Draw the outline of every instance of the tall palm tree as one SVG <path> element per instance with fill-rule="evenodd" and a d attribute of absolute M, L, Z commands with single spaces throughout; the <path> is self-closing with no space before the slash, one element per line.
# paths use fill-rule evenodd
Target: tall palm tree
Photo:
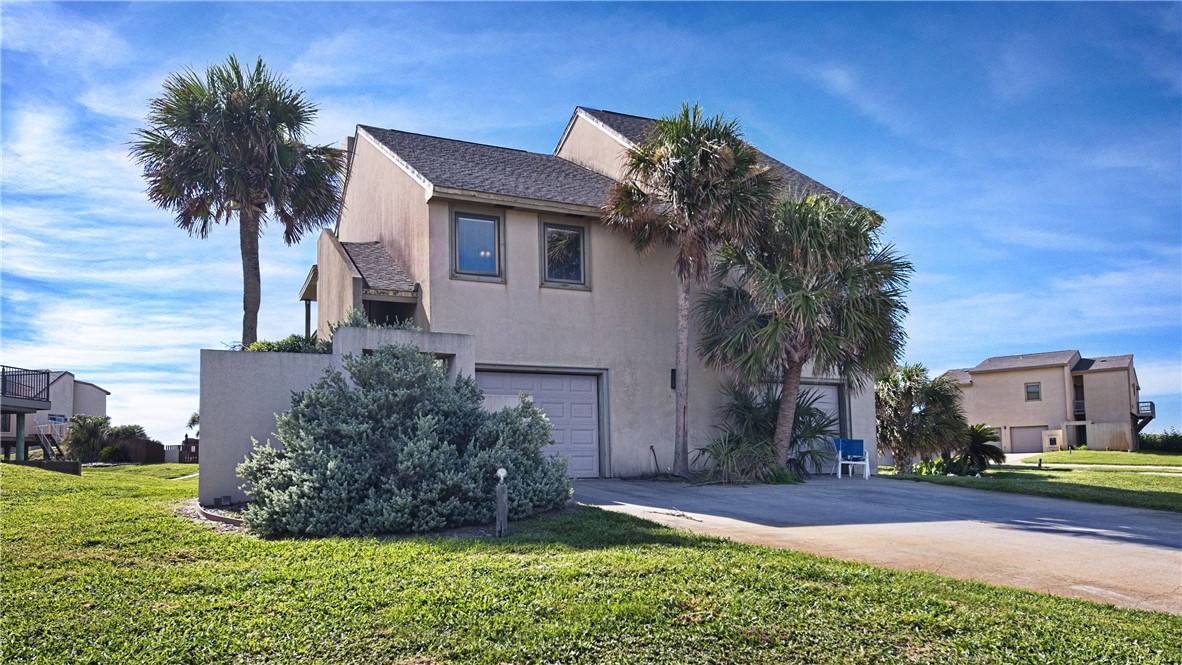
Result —
<path fill-rule="evenodd" d="M 759 233 L 745 244 L 729 243 L 721 249 L 713 271 L 712 285 L 697 306 L 703 334 L 699 349 L 708 365 L 730 369 L 749 384 L 776 382 L 782 395 L 797 395 L 804 366 L 811 362 L 816 371 L 841 375 L 854 389 L 863 389 L 875 373 L 893 363 L 905 337 L 901 321 L 906 309 L 903 299 L 912 266 L 889 246 L 880 244 L 877 231 L 883 220 L 875 212 L 821 195 L 783 198 L 761 226 Z M 782 400 L 775 431 L 777 458 L 782 464 L 789 453 L 793 428 L 793 400 Z"/>
<path fill-rule="evenodd" d="M 624 179 L 613 187 L 602 209 L 604 225 L 628 235 L 638 252 L 647 252 L 660 245 L 675 248 L 675 270 L 678 281 L 678 332 L 676 348 L 676 372 L 674 474 L 689 475 L 687 412 L 689 349 L 690 288 L 708 276 L 711 252 L 724 241 L 744 241 L 752 235 L 779 182 L 775 174 L 759 163 L 759 153 L 743 140 L 738 124 L 718 116 L 706 118 L 698 105 L 683 104 L 680 113 L 657 121 L 642 142 L 627 150 Z"/>
<path fill-rule="evenodd" d="M 876 398 L 877 438 L 880 446 L 891 451 L 897 473 L 909 474 L 914 458 L 929 459 L 945 451 L 961 448 L 967 435 L 968 426 L 963 413 L 961 392 L 954 379 L 946 374 L 930 380 L 923 364 L 905 364 L 880 374 L 875 383 Z"/>
<path fill-rule="evenodd" d="M 343 162 L 341 151 L 329 146 L 308 146 L 301 140 L 317 112 L 316 106 L 265 66 L 261 57 L 252 70 L 244 71 L 233 55 L 223 65 L 211 66 L 202 76 L 189 68 L 167 77 L 162 96 L 149 101 L 148 128 L 136 130 L 131 155 L 142 165 L 149 199 L 161 208 L 176 212 L 176 225 L 204 239 L 214 224 L 238 220 L 243 274 L 243 321 L 241 342 L 244 347 L 256 341 L 260 291 L 258 240 L 263 226 L 272 218 L 283 225 L 285 243 L 297 243 L 301 236 L 334 220 L 339 207 L 338 178 Z"/>

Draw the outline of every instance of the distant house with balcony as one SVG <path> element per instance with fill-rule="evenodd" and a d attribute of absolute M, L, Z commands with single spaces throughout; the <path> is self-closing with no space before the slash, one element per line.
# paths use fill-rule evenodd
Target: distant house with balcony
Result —
<path fill-rule="evenodd" d="M 999 430 L 1003 450 L 1014 453 L 1037 452 L 1070 446 L 1104 450 L 1132 450 L 1136 448 L 1137 435 L 1155 416 L 1154 402 L 1140 400 L 1138 381 L 1131 354 L 1086 358 L 1074 350 L 991 357 L 972 368 L 950 370 L 947 374 L 953 377 L 961 388 L 966 416 L 970 423 L 985 423 Z"/>
<path fill-rule="evenodd" d="M 63 440 L 71 416 L 80 415 L 105 416 L 108 391 L 92 383 L 79 380 L 70 371 L 31 370 L 5 366 L 0 377 L 0 392 L 2 396 L 2 414 L 0 418 L 0 443 L 6 457 L 15 449 L 19 460 L 22 440 L 35 447 L 41 447 L 47 451 Z"/>

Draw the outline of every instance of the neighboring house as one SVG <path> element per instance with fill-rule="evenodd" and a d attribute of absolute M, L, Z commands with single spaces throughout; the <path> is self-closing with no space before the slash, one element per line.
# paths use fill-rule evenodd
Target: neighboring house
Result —
<path fill-rule="evenodd" d="M 41 370 L 48 373 L 48 406 L 28 413 L 6 413 L 0 417 L 0 441 L 6 450 L 14 445 L 17 429 L 16 419 L 24 417 L 26 438 L 30 445 L 36 445 L 38 432 L 42 431 L 53 434 L 60 441 L 71 417 L 78 415 L 106 416 L 106 399 L 110 392 L 92 383 L 78 380 L 72 372 Z"/>
<path fill-rule="evenodd" d="M 317 301 L 316 331 L 324 339 L 351 308 L 363 311 L 374 322 L 410 321 L 425 332 L 455 334 L 474 341 L 474 373 L 489 408 L 499 408 L 529 393 L 554 424 L 555 444 L 550 451 L 567 457 L 574 477 L 638 476 L 669 470 L 673 460 L 676 291 L 672 250 L 664 248 L 639 256 L 627 238 L 602 226 L 599 207 L 621 173 L 626 150 L 643 138 L 651 119 L 578 107 L 552 155 L 360 125 L 344 144 L 348 153 L 341 214 L 335 230 L 321 232 L 314 265 L 298 297 L 306 302 Z M 202 394 L 203 438 L 201 500 L 239 496 L 228 482 L 216 487 L 205 466 L 233 469 L 222 457 L 240 461 L 251 435 L 263 441 L 271 430 L 232 433 L 208 408 L 222 408 L 210 389 Z M 875 429 L 873 390 L 855 394 L 838 378 L 814 376 L 806 367 L 803 388 L 820 392 L 824 405 L 839 419 L 842 436 L 864 439 L 874 459 Z M 721 377 L 692 355 L 689 384 L 690 448 L 702 447 L 717 431 Z M 765 155 L 764 163 L 778 170 L 794 191 L 837 193 Z M 231 371 L 232 361 L 203 350 L 203 373 Z"/>
<path fill-rule="evenodd" d="M 1100 450 L 1131 450 L 1136 448 L 1136 436 L 1155 416 L 1155 403 L 1140 401 L 1138 380 L 1131 355 L 1083 358 L 1077 350 L 990 357 L 973 368 L 952 370 L 947 373 L 955 378 L 963 393 L 966 417 L 970 423 L 985 423 L 1000 430 L 1002 448 L 1007 452 L 1038 452 L 1068 445 L 1075 447 L 1083 445 Z"/>

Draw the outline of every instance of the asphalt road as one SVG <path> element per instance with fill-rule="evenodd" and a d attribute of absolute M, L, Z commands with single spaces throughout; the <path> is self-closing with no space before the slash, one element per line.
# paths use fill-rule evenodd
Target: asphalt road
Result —
<path fill-rule="evenodd" d="M 575 481 L 575 501 L 629 514 L 688 531 L 904 570 L 924 570 L 944 575 L 1135 608 L 1182 614 L 1182 514 L 1111 506 L 879 478 L 847 478 L 819 477 L 797 485 L 722 486 L 607 479 Z"/>

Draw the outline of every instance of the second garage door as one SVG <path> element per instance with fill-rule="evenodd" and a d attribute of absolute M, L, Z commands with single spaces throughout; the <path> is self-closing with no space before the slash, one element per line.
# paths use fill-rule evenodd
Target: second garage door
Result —
<path fill-rule="evenodd" d="M 592 375 L 523 373 L 476 371 L 476 380 L 491 406 L 501 402 L 490 398 L 511 398 L 523 393 L 531 396 L 536 404 L 549 418 L 553 427 L 554 444 L 545 449 L 545 454 L 558 454 L 568 458 L 570 475 L 574 477 L 599 477 L 599 426 L 597 377 Z"/>
<path fill-rule="evenodd" d="M 1042 452 L 1043 448 L 1042 435 L 1047 427 L 1014 427 L 1010 429 L 1011 449 L 1011 453 L 1025 453 Z"/>

